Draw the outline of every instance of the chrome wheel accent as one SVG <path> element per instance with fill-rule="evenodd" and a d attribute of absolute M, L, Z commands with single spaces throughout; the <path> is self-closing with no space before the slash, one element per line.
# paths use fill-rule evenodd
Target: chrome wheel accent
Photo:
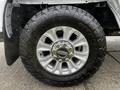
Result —
<path fill-rule="evenodd" d="M 44 69 L 53 74 L 58 75 L 69 75 L 74 73 L 78 71 L 86 64 L 89 54 L 89 47 L 88 43 L 86 39 L 81 32 L 71 27 L 65 26 L 58 26 L 60 27 L 55 27 L 49 30 L 42 35 L 38 42 L 36 50 L 37 54 L 37 57 L 39 62 Z"/>

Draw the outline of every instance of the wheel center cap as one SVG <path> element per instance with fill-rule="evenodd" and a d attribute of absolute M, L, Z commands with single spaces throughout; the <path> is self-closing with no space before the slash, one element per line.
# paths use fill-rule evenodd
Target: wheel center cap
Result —
<path fill-rule="evenodd" d="M 73 48 L 71 44 L 69 42 L 65 41 L 59 41 L 55 43 L 54 44 L 52 50 L 53 57 L 56 57 L 54 58 L 65 60 L 67 58 L 71 58 L 71 57 L 73 53 Z"/>
<path fill-rule="evenodd" d="M 65 48 L 61 48 L 57 50 L 57 56 L 60 58 L 64 58 L 68 57 L 69 53 L 67 49 Z"/>

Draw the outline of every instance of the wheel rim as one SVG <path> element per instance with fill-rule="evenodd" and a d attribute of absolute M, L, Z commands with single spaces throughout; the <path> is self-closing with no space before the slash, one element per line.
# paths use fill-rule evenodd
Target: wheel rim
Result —
<path fill-rule="evenodd" d="M 88 43 L 86 39 L 81 32 L 71 27 L 65 26 L 58 26 L 60 27 L 55 27 L 49 30 L 42 35 L 39 40 L 37 46 L 36 50 L 37 54 L 37 57 L 39 62 L 44 69 L 53 74 L 58 75 L 69 75 L 74 73 L 78 71 L 83 68 L 83 67 L 86 63 L 89 55 L 89 47 Z"/>

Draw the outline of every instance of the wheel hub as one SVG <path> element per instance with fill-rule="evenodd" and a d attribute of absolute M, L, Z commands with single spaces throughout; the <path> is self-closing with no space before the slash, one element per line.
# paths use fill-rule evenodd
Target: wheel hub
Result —
<path fill-rule="evenodd" d="M 58 48 L 57 55 L 59 58 L 66 58 L 69 54 L 68 50 L 65 48 L 60 48 L 59 50 Z"/>
<path fill-rule="evenodd" d="M 53 46 L 52 51 L 53 57 L 59 59 L 57 60 L 62 60 L 63 61 L 67 60 L 71 58 L 73 54 L 73 48 L 71 44 L 69 42 L 65 41 L 60 41 L 56 42 Z"/>

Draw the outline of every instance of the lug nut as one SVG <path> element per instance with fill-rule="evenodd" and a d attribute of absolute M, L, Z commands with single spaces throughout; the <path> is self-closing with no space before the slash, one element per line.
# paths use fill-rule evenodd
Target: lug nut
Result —
<path fill-rule="evenodd" d="M 68 45 L 64 44 L 63 46 L 66 47 Z"/>
<path fill-rule="evenodd" d="M 69 58 L 66 58 L 66 61 L 69 61 Z"/>
<path fill-rule="evenodd" d="M 56 57 L 56 55 L 53 55 L 53 57 Z"/>
<path fill-rule="evenodd" d="M 57 45 L 56 48 L 59 48 L 61 46 Z"/>
<path fill-rule="evenodd" d="M 62 62 L 62 59 L 59 59 L 60 62 Z"/>

